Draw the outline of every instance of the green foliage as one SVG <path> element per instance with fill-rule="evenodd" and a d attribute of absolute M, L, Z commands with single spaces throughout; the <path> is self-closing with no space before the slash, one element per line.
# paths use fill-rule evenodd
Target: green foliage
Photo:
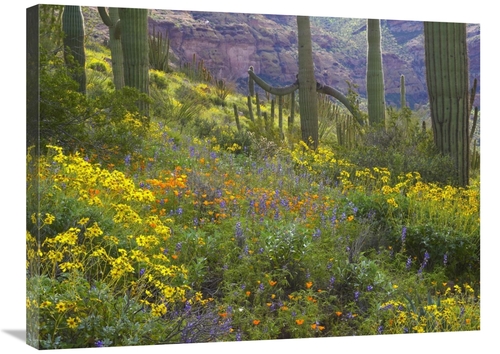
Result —
<path fill-rule="evenodd" d="M 135 89 L 112 90 L 106 73 L 88 68 L 95 76 L 93 94 L 80 95 L 61 58 L 44 52 L 41 71 L 41 112 L 45 152 L 38 162 L 28 157 L 27 169 L 41 178 L 27 180 L 27 343 L 44 349 L 59 348 L 297 338 L 471 330 L 479 330 L 479 184 L 460 189 L 446 184 L 448 162 L 434 151 L 430 133 L 421 131 L 420 122 L 409 109 L 388 111 L 388 131 L 373 131 L 356 121 L 359 134 L 356 146 L 345 147 L 333 140 L 337 108 L 324 101 L 323 141 L 316 150 L 310 149 L 295 131 L 283 136 L 273 120 L 263 120 L 269 105 L 259 104 L 262 115 L 253 122 L 248 117 L 245 96 L 227 95 L 227 106 L 213 105 L 217 88 L 209 82 L 191 81 L 184 74 L 149 71 L 152 100 Z M 146 99 L 152 108 L 150 121 L 142 115 L 135 102 Z M 350 103 L 361 112 L 355 90 L 349 94 Z M 234 108 L 241 111 L 241 130 L 235 127 Z M 448 291 L 449 279 L 460 285 Z"/>
<path fill-rule="evenodd" d="M 62 15 L 64 6 L 58 5 L 39 5 L 40 27 L 39 26 L 40 36 L 40 47 L 44 49 L 45 51 L 54 53 L 62 49 L 62 43 L 64 35 L 62 28 Z"/>
<path fill-rule="evenodd" d="M 142 141 L 147 123 L 143 116 L 139 113 L 135 102 L 142 101 L 149 101 L 148 97 L 134 89 L 128 88 L 118 91 L 112 91 L 106 82 L 110 84 L 109 77 L 103 76 L 98 72 L 88 77 L 96 78 L 89 82 L 89 95 L 86 96 L 77 91 L 78 86 L 59 57 L 51 57 L 41 54 L 40 85 L 40 131 L 42 148 L 48 144 L 57 144 L 71 151 L 79 149 L 85 149 L 107 159 L 114 157 L 120 159 L 138 147 Z"/>
<path fill-rule="evenodd" d="M 177 100 L 174 95 L 165 92 L 154 87 L 151 91 L 151 96 L 153 101 L 151 106 L 153 114 L 160 119 L 168 123 L 174 123 L 183 129 L 192 122 L 195 118 L 199 116 L 205 102 L 204 98 L 198 95 L 195 91 L 191 90 L 179 89 L 184 92 L 179 94 L 181 101 Z M 160 82 L 160 88 L 162 84 L 158 78 L 155 82 Z"/>
<path fill-rule="evenodd" d="M 82 93 L 78 91 L 78 84 L 74 81 L 73 76 L 65 66 L 61 58 L 47 55 L 42 49 L 40 57 L 40 134 L 42 147 L 49 143 L 56 143 L 69 149 L 74 149 L 79 145 L 86 141 L 88 134 L 84 127 L 85 122 L 91 118 L 94 113 L 94 109 L 90 101 Z"/>
<path fill-rule="evenodd" d="M 357 149 L 345 150 L 340 154 L 356 165 L 370 167 L 388 167 L 394 177 L 414 171 L 419 172 L 424 181 L 446 184 L 454 184 L 453 163 L 449 157 L 439 154 L 434 145 L 431 132 L 422 132 L 420 127 L 414 122 L 407 118 L 409 126 L 407 131 L 398 123 L 391 123 L 387 130 L 382 129 L 366 130 Z M 395 116 L 390 122 L 397 122 L 398 116 Z"/>
<path fill-rule="evenodd" d="M 215 81 L 215 90 L 217 99 L 213 102 L 217 105 L 225 105 L 225 101 L 227 97 L 230 93 L 232 91 L 226 81 L 222 79 L 218 79 L 216 80 Z"/>

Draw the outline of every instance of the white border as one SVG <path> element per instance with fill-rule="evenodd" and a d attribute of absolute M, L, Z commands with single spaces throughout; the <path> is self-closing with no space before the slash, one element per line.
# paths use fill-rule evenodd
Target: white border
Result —
<path fill-rule="evenodd" d="M 303 352 L 343 351 L 353 353 L 424 353 L 451 352 L 456 349 L 461 352 L 490 353 L 486 341 L 497 335 L 497 322 L 500 307 L 494 299 L 498 297 L 498 256 L 494 252 L 499 251 L 497 226 L 492 222 L 497 218 L 497 170 L 498 156 L 494 142 L 498 141 L 498 122 L 500 117 L 497 113 L 499 75 L 492 63 L 498 56 L 498 19 L 493 17 L 499 12 L 492 1 L 477 0 L 473 2 L 457 1 L 450 3 L 423 0 L 414 2 L 355 0 L 342 7 L 345 2 L 330 2 L 310 0 L 304 2 L 257 0 L 230 2 L 226 0 L 194 0 L 172 1 L 146 0 L 139 3 L 141 8 L 165 8 L 177 10 L 197 10 L 223 12 L 269 13 L 278 14 L 411 20 L 424 20 L 481 23 L 481 114 L 483 119 L 481 128 L 482 158 L 481 170 L 482 196 L 481 231 L 482 244 L 481 331 L 439 334 L 350 337 L 306 340 L 267 341 L 235 343 L 157 346 L 92 349 L 76 349 L 80 352 L 93 353 L 97 350 L 103 350 L 108 353 L 161 353 L 174 350 L 183 353 L 231 353 L 237 351 L 257 353 L 269 353 L 279 351 L 294 353 Z M 33 352 L 22 340 L 11 335 L 8 331 L 25 329 L 24 239 L 25 231 L 25 154 L 25 14 L 26 8 L 37 3 L 23 0 L 5 3 L 0 11 L 1 37 L 1 102 L 0 119 L 2 127 L 0 131 L 1 155 L 1 197 L 0 268 L 2 276 L 0 282 L 0 350 L 10 353 Z M 93 6 L 97 5 L 138 7 L 136 2 L 107 0 L 103 1 L 66 1 L 62 4 Z"/>

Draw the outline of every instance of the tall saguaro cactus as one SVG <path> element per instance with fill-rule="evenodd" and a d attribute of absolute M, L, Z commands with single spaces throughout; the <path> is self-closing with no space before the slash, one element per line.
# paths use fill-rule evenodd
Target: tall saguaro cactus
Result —
<path fill-rule="evenodd" d="M 126 86 L 132 87 L 138 89 L 141 93 L 149 94 L 149 55 L 148 32 L 148 9 L 124 8 L 119 8 L 119 14 L 121 25 L 121 38 L 124 62 L 124 82 Z M 149 106 L 147 102 L 142 101 L 138 103 L 140 111 L 146 116 L 149 116 Z"/>
<path fill-rule="evenodd" d="M 310 148 L 317 149 L 319 141 L 318 105 L 317 93 L 322 93 L 333 97 L 342 103 L 350 112 L 360 125 L 364 123 L 359 113 L 358 109 L 352 105 L 348 98 L 339 91 L 332 87 L 318 83 L 315 78 L 312 51 L 310 24 L 309 17 L 305 16 L 297 16 L 299 53 L 299 72 L 297 81 L 285 87 L 274 87 L 270 85 L 254 73 L 253 66 L 248 69 L 249 79 L 249 83 L 252 82 L 252 86 L 249 85 L 249 90 L 253 90 L 253 83 L 255 83 L 264 90 L 269 93 L 278 96 L 285 96 L 291 94 L 291 115 L 288 122 L 289 128 L 293 125 L 294 117 L 295 91 L 299 89 L 299 105 L 301 124 L 302 139 Z M 251 113 L 251 105 L 249 102 L 249 108 Z"/>
<path fill-rule="evenodd" d="M 318 146 L 318 112 L 316 86 L 316 81 L 314 73 L 314 66 L 313 62 L 310 25 L 309 16 L 297 16 L 298 36 L 298 51 L 299 71 L 298 75 L 299 87 L 299 94 L 302 140 L 315 150 Z"/>
<path fill-rule="evenodd" d="M 64 35 L 63 41 L 64 49 L 64 55 L 66 64 L 73 72 L 73 76 L 79 85 L 79 92 L 86 93 L 85 55 L 84 38 L 85 36 L 83 15 L 80 6 L 65 5 L 64 8 L 62 18 L 62 28 Z"/>
<path fill-rule="evenodd" d="M 466 36 L 466 23 L 424 22 L 426 78 L 428 90 L 433 134 L 435 144 L 442 154 L 451 156 L 455 165 L 459 185 L 466 186 L 469 182 L 469 117 L 470 113 L 469 92 L 469 81 L 468 58 Z"/>
<path fill-rule="evenodd" d="M 400 77 L 400 101 L 401 109 L 405 108 L 406 106 L 406 93 L 405 80 L 405 76 L 402 74 Z"/>
<path fill-rule="evenodd" d="M 368 113 L 369 123 L 372 125 L 381 125 L 385 124 L 385 90 L 383 68 L 382 63 L 381 40 L 381 33 L 380 20 L 376 19 L 367 19 L 367 40 L 368 44 L 367 67 L 367 87 Z"/>
<path fill-rule="evenodd" d="M 109 45 L 111 53 L 112 66 L 115 88 L 119 90 L 124 86 L 123 60 L 123 56 L 121 40 L 121 25 L 118 8 L 109 8 L 107 11 L 105 7 L 98 7 L 98 11 L 104 24 L 109 27 Z"/>

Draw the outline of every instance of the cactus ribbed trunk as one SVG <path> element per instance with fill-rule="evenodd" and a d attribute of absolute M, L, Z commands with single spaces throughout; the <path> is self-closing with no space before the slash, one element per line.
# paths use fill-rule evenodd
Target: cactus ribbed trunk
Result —
<path fill-rule="evenodd" d="M 318 146 L 318 112 L 316 86 L 316 81 L 314 73 L 314 67 L 313 63 L 310 24 L 309 16 L 297 16 L 298 36 L 298 50 L 299 72 L 298 76 L 299 86 L 300 117 L 301 123 L 302 140 L 311 148 L 315 150 Z"/>
<path fill-rule="evenodd" d="M 380 126 L 385 125 L 385 95 L 384 78 L 382 62 L 381 41 L 381 35 L 380 20 L 376 19 L 367 19 L 367 40 L 368 44 L 367 63 L 367 96 L 368 116 L 370 125 Z"/>
<path fill-rule="evenodd" d="M 124 81 L 126 86 L 132 87 L 138 89 L 141 93 L 149 94 L 149 56 L 148 33 L 148 9 L 123 8 L 119 8 L 119 14 L 121 25 L 121 35 L 124 64 Z M 149 106 L 147 102 L 142 101 L 138 103 L 140 111 L 146 116 L 149 116 Z"/>
<path fill-rule="evenodd" d="M 401 75 L 400 80 L 400 99 L 401 109 L 405 108 L 406 106 L 406 96 L 405 83 L 405 79 L 404 75 Z"/>
<path fill-rule="evenodd" d="M 73 72 L 73 77 L 79 85 L 79 92 L 86 94 L 85 54 L 84 39 L 85 36 L 83 15 L 80 6 L 74 6 L 66 5 L 64 8 L 62 18 L 62 29 L 64 33 L 64 37 L 63 41 L 64 47 L 64 55 L 66 64 Z"/>
<path fill-rule="evenodd" d="M 433 134 L 435 144 L 442 154 L 451 156 L 455 165 L 459 185 L 464 186 L 469 185 L 469 117 L 470 113 L 469 94 L 469 79 L 466 34 L 466 23 L 450 23 L 424 22 L 425 50 L 426 76 L 429 98 Z"/>
<path fill-rule="evenodd" d="M 112 68 L 115 88 L 118 90 L 125 86 L 124 80 L 123 63 L 123 54 L 121 40 L 121 26 L 118 8 L 109 8 L 107 12 L 105 7 L 97 7 L 102 20 L 109 27 L 109 47 L 111 52 Z"/>

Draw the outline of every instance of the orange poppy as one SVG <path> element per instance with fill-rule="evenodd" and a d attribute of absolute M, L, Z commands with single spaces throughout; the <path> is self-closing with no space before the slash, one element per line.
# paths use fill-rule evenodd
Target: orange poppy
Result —
<path fill-rule="evenodd" d="M 336 314 L 339 318 L 342 314 L 342 312 L 338 311 L 337 310 Z"/>
<path fill-rule="evenodd" d="M 298 319 L 295 321 L 297 325 L 302 325 L 304 322 L 304 320 L 302 319 Z"/>
<path fill-rule="evenodd" d="M 308 289 L 312 287 L 313 283 L 314 282 L 307 282 L 306 285 L 307 290 Z"/>
<path fill-rule="evenodd" d="M 277 283 L 277 281 L 269 280 L 269 284 L 272 286 L 276 285 Z"/>
<path fill-rule="evenodd" d="M 260 320 L 255 319 L 254 321 L 253 319 L 253 323 L 252 321 L 253 325 L 257 326 L 255 325 L 259 325 L 260 321 Z"/>
<path fill-rule="evenodd" d="M 317 329 L 321 331 L 325 329 L 325 327 L 324 326 L 320 326 L 315 323 L 311 325 L 311 327 L 314 331 L 315 330 Z"/>

